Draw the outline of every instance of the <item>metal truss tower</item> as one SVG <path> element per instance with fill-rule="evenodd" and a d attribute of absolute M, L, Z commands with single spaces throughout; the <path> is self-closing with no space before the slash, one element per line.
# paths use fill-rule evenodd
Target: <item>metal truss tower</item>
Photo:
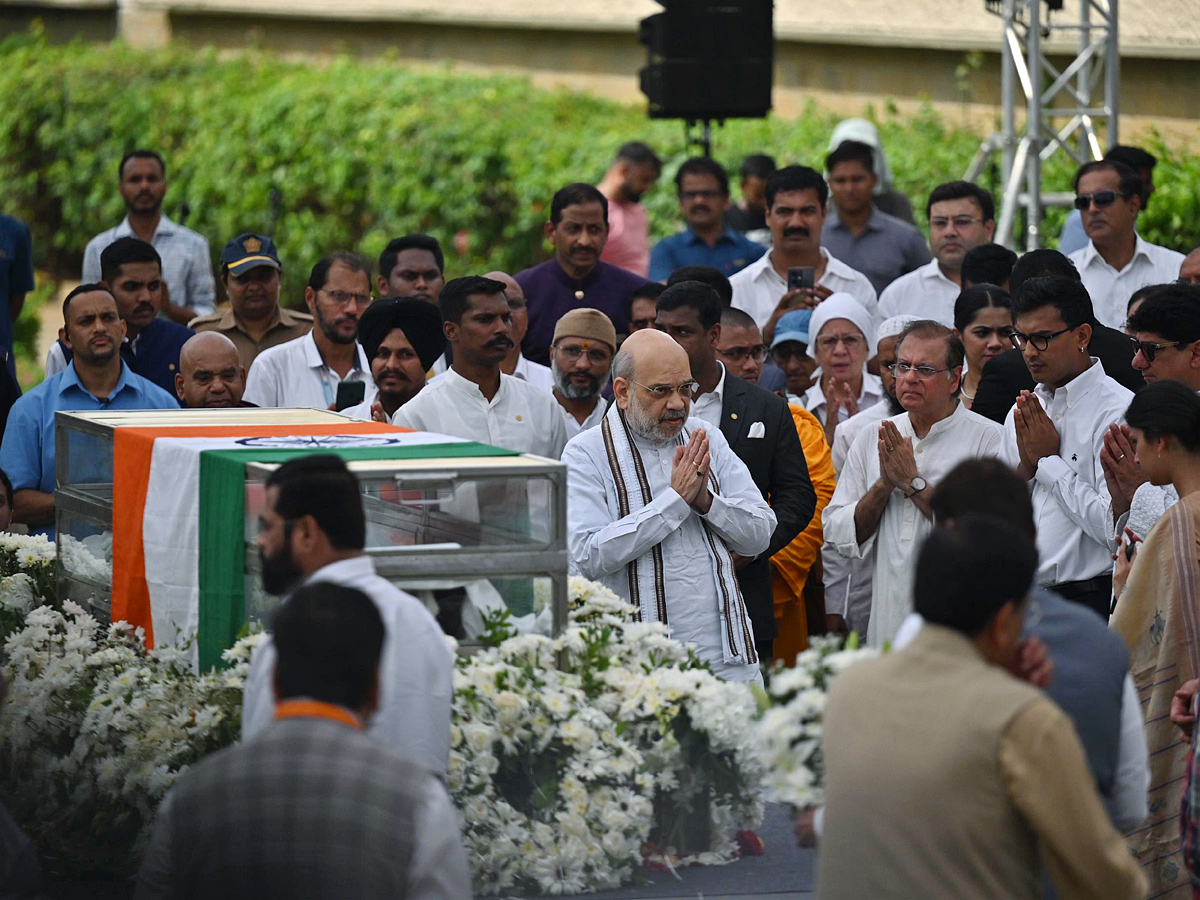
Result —
<path fill-rule="evenodd" d="M 1031 250 L 1041 246 L 1040 227 L 1045 207 L 1069 205 L 1074 195 L 1041 193 L 1042 164 L 1058 151 L 1066 152 L 1078 165 L 1104 155 L 1099 135 L 1103 131 L 1106 147 L 1118 143 L 1119 91 L 1118 0 L 1077 0 L 1080 12 L 1076 23 L 1055 19 L 1055 13 L 1062 17 L 1062 0 L 985 0 L 988 11 L 1003 18 L 1002 71 L 1001 87 L 1003 114 L 1001 131 L 983 142 L 965 177 L 976 181 L 993 154 L 1002 152 L 1002 191 L 995 240 L 1007 246 Z M 1078 50 L 1062 69 L 1047 57 L 1044 48 L 1052 36 L 1073 37 Z M 1024 119 L 1017 121 L 1021 97 L 1024 104 Z"/>

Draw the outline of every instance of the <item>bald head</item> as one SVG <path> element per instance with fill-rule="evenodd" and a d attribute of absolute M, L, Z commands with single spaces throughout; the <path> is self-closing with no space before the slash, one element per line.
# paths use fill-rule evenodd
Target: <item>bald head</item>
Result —
<path fill-rule="evenodd" d="M 1185 258 L 1181 266 L 1179 280 L 1194 285 L 1200 285 L 1200 246 L 1190 252 Z"/>
<path fill-rule="evenodd" d="M 504 285 L 504 291 L 512 318 L 511 335 L 515 345 L 512 353 L 517 354 L 527 332 L 528 326 L 527 301 L 523 291 L 520 286 L 512 276 L 504 272 L 498 271 L 488 272 L 484 277 L 500 282 Z"/>
<path fill-rule="evenodd" d="M 182 404 L 188 408 L 232 408 L 240 405 L 245 388 L 245 370 L 240 363 L 236 346 L 229 338 L 217 331 L 197 333 L 182 346 L 180 353 L 179 370 L 176 375 L 176 390 Z"/>
<path fill-rule="evenodd" d="M 692 383 L 691 367 L 687 352 L 667 334 L 653 329 L 643 329 L 629 336 L 622 345 L 614 360 L 612 369 L 614 393 L 617 404 L 627 415 L 627 422 L 635 433 L 655 443 L 663 443 L 676 438 L 690 411 L 691 396 L 677 389 Z M 665 387 L 676 389 L 658 397 L 653 389 Z"/>

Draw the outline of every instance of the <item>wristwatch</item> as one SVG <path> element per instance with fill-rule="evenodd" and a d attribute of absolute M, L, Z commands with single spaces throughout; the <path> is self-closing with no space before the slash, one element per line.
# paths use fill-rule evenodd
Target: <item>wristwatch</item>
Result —
<path fill-rule="evenodd" d="M 916 476 L 911 481 L 905 494 L 906 498 L 910 498 L 917 493 L 919 493 L 927 487 L 927 482 L 921 476 Z"/>

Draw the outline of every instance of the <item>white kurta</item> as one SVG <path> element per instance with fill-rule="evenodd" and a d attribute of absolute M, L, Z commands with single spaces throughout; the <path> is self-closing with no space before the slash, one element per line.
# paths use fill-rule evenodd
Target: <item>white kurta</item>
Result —
<path fill-rule="evenodd" d="M 311 332 L 300 337 L 264 350 L 256 357 L 247 374 L 246 387 L 243 399 L 260 407 L 309 408 L 324 410 L 332 408 L 335 403 L 338 385 L 342 380 L 365 382 L 364 402 L 369 406 L 375 399 L 377 392 L 365 353 L 360 344 L 355 344 L 357 362 L 344 380 L 326 364 Z"/>
<path fill-rule="evenodd" d="M 1091 367 L 1054 393 L 1039 384 L 1034 392 L 1061 436 L 1059 454 L 1041 459 L 1030 483 L 1039 557 L 1038 583 L 1052 585 L 1091 579 L 1111 571 L 1114 549 L 1112 507 L 1099 456 L 1109 424 L 1122 423 L 1133 393 L 1106 375 L 1098 359 L 1093 357 Z M 1013 408 L 1005 419 L 1002 459 L 1015 469 L 1019 464 Z"/>
<path fill-rule="evenodd" d="M 913 610 L 912 585 L 920 545 L 934 526 L 899 489 L 893 491 L 874 534 L 860 545 L 857 541 L 854 514 L 859 501 L 880 477 L 877 429 L 865 427 L 852 445 L 833 497 L 823 513 L 824 538 L 844 556 L 858 559 L 874 549 L 873 587 L 868 642 L 876 648 L 892 640 L 904 619 Z M 901 435 L 911 438 L 918 472 L 932 490 L 953 467 L 967 459 L 999 456 L 1002 437 L 1000 425 L 968 410 L 960 402 L 950 416 L 934 424 L 924 439 L 916 438 L 907 412 L 892 419 Z"/>
<path fill-rule="evenodd" d="M 561 408 L 552 394 L 515 377 L 501 374 L 499 389 L 490 402 L 486 399 L 475 382 L 469 381 L 452 368 L 429 382 L 412 400 L 397 409 L 391 424 L 417 430 L 444 434 L 555 459 L 559 459 L 567 439 Z"/>
<path fill-rule="evenodd" d="M 630 595 L 627 565 L 661 543 L 668 622 L 676 639 L 693 645 L 698 657 L 708 663 L 719 677 L 732 681 L 752 681 L 759 673 L 758 665 L 726 665 L 722 648 L 718 592 L 709 562 L 712 553 L 700 523 L 701 517 L 733 552 L 755 557 L 767 548 L 777 521 L 741 460 L 732 452 L 721 432 L 699 419 L 688 418 L 687 431 L 707 429 L 713 470 L 721 486 L 722 495 L 714 495 L 710 511 L 702 517 L 670 485 L 676 443 L 655 446 L 635 436 L 633 445 L 640 454 L 654 499 L 640 510 L 620 519 L 617 489 L 607 458 L 602 431 L 597 426 L 571 440 L 562 456 L 568 467 L 568 514 L 571 572 L 602 583 L 624 598 Z"/>
<path fill-rule="evenodd" d="M 360 590 L 374 602 L 386 627 L 381 659 L 379 707 L 367 727 L 370 734 L 445 779 L 448 762 L 454 658 L 440 626 L 422 603 L 376 574 L 372 560 L 365 555 L 325 565 L 310 576 L 308 582 L 325 581 Z M 271 722 L 275 706 L 273 685 L 276 651 L 269 637 L 254 653 L 245 686 L 242 719 L 242 740 L 251 738 Z"/>

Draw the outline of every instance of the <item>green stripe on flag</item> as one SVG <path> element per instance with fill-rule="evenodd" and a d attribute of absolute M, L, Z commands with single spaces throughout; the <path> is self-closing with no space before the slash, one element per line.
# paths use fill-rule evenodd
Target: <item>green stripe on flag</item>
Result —
<path fill-rule="evenodd" d="M 281 463 L 297 457 L 315 454 L 333 454 L 347 461 L 518 456 L 516 452 L 474 442 L 457 442 L 403 446 L 337 449 L 315 446 L 310 449 L 251 449 L 202 451 L 200 455 L 199 554 L 199 622 L 198 653 L 201 672 L 221 663 L 221 653 L 235 642 L 245 622 L 245 464 L 250 463 Z"/>

